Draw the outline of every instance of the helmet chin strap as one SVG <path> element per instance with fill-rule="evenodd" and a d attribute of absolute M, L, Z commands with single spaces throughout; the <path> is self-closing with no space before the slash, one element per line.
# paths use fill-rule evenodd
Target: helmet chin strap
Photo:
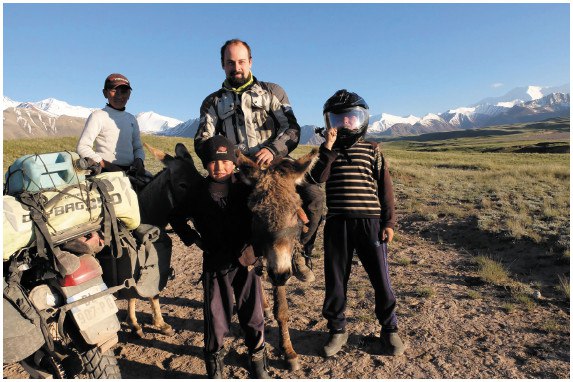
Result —
<path fill-rule="evenodd" d="M 365 134 L 367 129 L 367 125 L 360 128 L 359 131 L 354 134 L 350 133 L 349 131 L 344 129 L 339 129 L 338 136 L 334 144 L 334 147 L 343 149 L 347 149 L 353 145 L 362 138 Z"/>

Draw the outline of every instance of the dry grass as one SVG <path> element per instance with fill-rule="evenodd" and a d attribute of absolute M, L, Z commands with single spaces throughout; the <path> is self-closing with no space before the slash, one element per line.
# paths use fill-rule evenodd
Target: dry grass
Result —
<path fill-rule="evenodd" d="M 3 140 L 3 171 L 5 173 L 9 165 L 21 156 L 29 154 L 55 152 L 68 150 L 69 151 L 75 151 L 78 137 L 61 137 L 57 138 Z M 194 151 L 192 138 L 172 137 L 162 137 L 144 134 L 141 141 L 175 156 L 174 150 L 176 143 L 183 143 L 187 148 L 195 160 L 195 164 L 199 171 L 203 170 L 200 162 Z M 158 161 L 145 149 L 146 153 L 145 167 L 152 173 L 156 173 L 163 168 L 163 165 Z"/>
<path fill-rule="evenodd" d="M 532 298 L 533 291 L 532 287 L 511 278 L 508 270 L 500 263 L 487 256 L 476 256 L 475 261 L 478 266 L 477 274 L 485 283 L 503 288 L 509 291 L 509 297 L 510 301 L 506 303 L 501 307 L 509 313 L 514 310 L 516 305 L 521 306 L 525 310 L 529 311 L 535 308 L 536 303 Z"/>
<path fill-rule="evenodd" d="M 416 215 L 427 221 L 434 221 L 445 217 L 456 220 L 474 218 L 480 230 L 513 239 L 527 239 L 537 243 L 556 243 L 556 250 L 563 252 L 569 247 L 570 194 L 569 185 L 569 154 L 529 154 L 464 152 L 450 151 L 430 152 L 406 150 L 403 145 L 392 142 L 382 145 L 393 178 L 398 207 L 408 214 Z"/>
<path fill-rule="evenodd" d="M 415 287 L 414 293 L 419 297 L 428 299 L 433 297 L 434 296 L 436 292 L 435 291 L 432 287 L 428 286 L 421 286 L 416 288 Z"/>
<path fill-rule="evenodd" d="M 411 264 L 411 260 L 409 258 L 400 256 L 402 257 L 398 257 L 396 260 L 397 265 L 403 266 L 407 266 Z"/>
<path fill-rule="evenodd" d="M 570 190 L 569 154 L 530 154 L 502 153 L 491 152 L 502 146 L 491 138 L 452 142 L 444 141 L 429 142 L 412 147 L 398 142 L 384 143 L 382 148 L 389 165 L 393 179 L 398 208 L 408 214 L 416 215 L 428 222 L 446 218 L 462 221 L 473 217 L 480 230 L 514 239 L 528 239 L 538 243 L 548 243 L 554 245 L 557 257 L 569 248 Z M 26 154 L 75 149 L 77 138 L 54 138 L 50 139 L 29 139 L 4 141 L 3 166 L 4 172 L 15 159 Z M 184 143 L 195 159 L 197 168 L 204 171 L 194 152 L 192 138 L 162 137 L 143 135 L 141 140 L 172 154 L 176 143 Z M 163 166 L 147 153 L 146 168 L 153 173 L 158 172 Z M 296 158 L 309 152 L 310 146 L 300 146 L 290 155 Z M 430 147 L 439 147 L 439 152 L 421 151 Z"/>
<path fill-rule="evenodd" d="M 507 302 L 503 304 L 501 306 L 504 311 L 509 314 L 509 313 L 513 313 L 511 312 L 515 311 L 515 305 L 511 303 Z"/>
<path fill-rule="evenodd" d="M 524 293 L 517 293 L 512 295 L 512 299 L 526 310 L 530 311 L 534 309 L 536 305 L 532 298 L 528 295 Z"/>
<path fill-rule="evenodd" d="M 507 286 L 511 284 L 511 279 L 508 272 L 502 264 L 488 257 L 484 256 L 477 256 L 475 260 L 478 266 L 478 276 L 486 283 L 498 286 Z"/>
<path fill-rule="evenodd" d="M 551 319 L 547 321 L 546 321 L 541 328 L 543 330 L 549 333 L 554 333 L 563 331 L 564 329 L 563 325 L 562 325 L 554 320 L 555 319 Z"/>
<path fill-rule="evenodd" d="M 569 279 L 564 275 L 558 275 L 558 279 L 557 290 L 568 300 L 570 300 L 570 286 Z"/>
<path fill-rule="evenodd" d="M 466 292 L 468 297 L 469 298 L 473 300 L 477 300 L 482 298 L 482 294 L 479 292 L 474 290 L 470 290 Z"/>

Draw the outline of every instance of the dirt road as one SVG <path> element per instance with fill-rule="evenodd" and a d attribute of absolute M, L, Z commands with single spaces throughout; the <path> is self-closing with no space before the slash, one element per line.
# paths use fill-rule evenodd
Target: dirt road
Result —
<path fill-rule="evenodd" d="M 321 315 L 324 283 L 322 257 L 314 260 L 317 279 L 313 285 L 306 286 L 293 279 L 289 285 L 289 301 L 292 313 L 290 321 L 292 342 L 302 361 L 302 369 L 291 374 L 286 370 L 278 352 L 278 333 L 276 321 L 267 320 L 267 339 L 270 349 L 270 375 L 274 378 L 510 378 L 570 378 L 569 302 L 554 289 L 555 261 L 538 248 L 520 244 L 499 242 L 496 246 L 488 245 L 488 253 L 496 253 L 512 267 L 521 280 L 540 287 L 542 297 L 529 305 L 511 303 L 508 290 L 485 284 L 477 277 L 473 256 L 485 251 L 477 247 L 482 238 L 473 236 L 468 228 L 403 219 L 401 227 L 389 250 L 392 281 L 398 300 L 397 310 L 401 335 L 407 346 L 405 355 L 398 357 L 381 356 L 377 336 L 380 328 L 373 313 L 373 293 L 364 270 L 358 262 L 354 264 L 348 292 L 348 329 L 351 334 L 347 346 L 335 357 L 324 359 L 320 354 L 321 347 L 327 338 L 326 324 Z M 128 332 L 124 325 L 115 352 L 124 378 L 205 378 L 205 369 L 202 357 L 202 297 L 200 284 L 201 255 L 198 249 L 186 247 L 173 236 L 175 278 L 168 285 L 162 296 L 165 319 L 177 331 L 173 337 L 162 336 L 151 325 L 151 311 L 145 300 L 138 303 L 139 317 L 144 324 L 145 338 L 140 340 Z M 248 378 L 246 350 L 236 316 L 226 346 L 228 352 L 225 358 L 226 378 Z M 16 365 L 4 366 L 4 378 L 25 378 L 21 368 Z M 126 301 L 119 301 L 121 318 L 125 315 Z M 322 252 L 322 237 L 318 237 L 316 253 Z"/>

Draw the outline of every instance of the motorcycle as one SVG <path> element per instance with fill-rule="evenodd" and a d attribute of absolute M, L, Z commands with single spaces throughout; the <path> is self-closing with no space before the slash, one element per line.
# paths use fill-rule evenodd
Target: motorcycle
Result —
<path fill-rule="evenodd" d="M 3 364 L 18 362 L 32 378 L 56 378 L 60 379 L 79 377 L 93 379 L 120 379 L 121 375 L 112 347 L 118 342 L 119 321 L 117 317 L 118 309 L 113 294 L 125 288 L 134 287 L 134 279 L 129 279 L 119 285 L 108 287 L 104 281 L 102 268 L 95 255 L 104 248 L 102 220 L 88 225 L 78 225 L 62 236 L 55 236 L 36 230 L 36 240 L 31 244 L 4 258 L 3 281 L 4 292 L 3 305 Z M 29 218 L 36 221 L 37 217 L 30 208 Z"/>
<path fill-rule="evenodd" d="M 108 288 L 102 278 L 102 269 L 94 255 L 61 251 L 64 263 L 76 269 L 64 275 L 54 266 L 54 262 L 49 257 L 41 256 L 35 248 L 25 248 L 4 265 L 4 363 L 19 362 L 32 378 L 71 378 L 83 375 L 91 379 L 119 379 L 121 375 L 115 356 L 111 349 L 118 341 L 117 333 L 121 328 L 116 314 L 118 309 L 112 294 L 131 285 L 124 285 Z M 80 242 L 88 243 L 101 240 L 96 231 L 79 238 Z"/>

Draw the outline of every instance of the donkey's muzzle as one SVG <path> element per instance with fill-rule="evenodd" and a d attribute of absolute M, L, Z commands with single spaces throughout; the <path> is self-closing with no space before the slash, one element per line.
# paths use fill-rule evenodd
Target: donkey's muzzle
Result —
<path fill-rule="evenodd" d="M 270 281 L 272 285 L 277 286 L 284 286 L 290 278 L 292 275 L 292 271 L 293 270 L 289 269 L 288 272 L 275 273 L 274 270 L 267 268 L 267 273 Z"/>

